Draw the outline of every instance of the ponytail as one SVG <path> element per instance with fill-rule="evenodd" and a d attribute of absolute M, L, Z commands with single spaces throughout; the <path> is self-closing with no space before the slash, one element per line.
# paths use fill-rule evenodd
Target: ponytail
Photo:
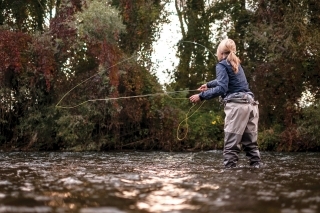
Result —
<path fill-rule="evenodd" d="M 231 65 L 234 72 L 235 73 L 239 72 L 238 71 L 239 66 L 240 64 L 240 60 L 236 55 L 235 53 L 231 51 L 228 56 L 227 59 L 227 61 L 229 61 Z"/>
<path fill-rule="evenodd" d="M 227 60 L 231 65 L 234 72 L 235 74 L 236 72 L 237 74 L 240 63 L 240 59 L 236 56 L 236 46 L 235 42 L 231 39 L 225 39 L 221 41 L 217 49 L 217 56 L 219 61 L 223 59 L 223 57 L 222 59 L 223 54 L 228 54 L 227 58 L 226 58 Z"/>

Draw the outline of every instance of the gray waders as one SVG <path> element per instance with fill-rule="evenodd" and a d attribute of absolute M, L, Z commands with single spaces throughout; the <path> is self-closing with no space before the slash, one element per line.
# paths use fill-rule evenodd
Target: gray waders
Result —
<path fill-rule="evenodd" d="M 239 101 L 231 99 L 228 99 L 225 103 L 224 111 L 226 115 L 225 120 L 224 131 L 225 135 L 224 142 L 224 149 L 223 153 L 224 159 L 224 166 L 227 168 L 231 168 L 236 166 L 238 161 L 238 155 L 241 150 L 241 145 L 246 154 L 248 158 L 251 166 L 258 164 L 261 160 L 257 142 L 259 113 L 258 107 L 258 103 L 253 101 L 253 100 L 250 96 L 251 100 L 247 101 Z"/>

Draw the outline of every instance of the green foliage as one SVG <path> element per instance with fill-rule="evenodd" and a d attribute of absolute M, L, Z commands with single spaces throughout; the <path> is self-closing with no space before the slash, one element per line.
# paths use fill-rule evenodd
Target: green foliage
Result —
<path fill-rule="evenodd" d="M 205 44 L 209 49 L 214 46 L 207 43 L 209 38 L 214 38 L 209 41 L 218 42 L 221 38 L 228 37 L 234 39 L 237 44 L 237 54 L 242 61 L 250 85 L 259 103 L 260 113 L 259 128 L 263 129 L 260 136 L 262 149 L 270 150 L 287 151 L 300 150 L 308 146 L 302 146 L 300 135 L 297 129 L 297 123 L 301 121 L 301 110 L 299 103 L 301 96 L 306 90 L 310 91 L 315 98 L 319 98 L 319 72 L 320 62 L 318 53 L 320 48 L 319 31 L 320 20 L 315 11 L 320 8 L 320 1 L 295 1 L 243 1 L 222 0 L 206 2 L 206 7 L 202 7 L 204 1 L 186 0 L 188 1 L 177 1 L 176 7 L 179 16 L 183 40 L 187 39 L 191 35 L 192 41 Z M 198 52 L 194 50 L 198 48 L 196 44 L 184 45 L 179 44 L 179 53 L 180 63 L 176 71 L 173 84 L 176 88 L 195 87 L 214 78 L 214 76 L 208 74 L 208 68 L 214 70 L 214 66 L 208 67 L 209 63 L 204 60 L 200 62 L 196 60 Z M 208 23 L 214 23 L 216 31 L 205 27 Z M 195 24 L 200 18 L 203 23 Z M 274 128 L 278 126 L 282 128 Z"/>
<path fill-rule="evenodd" d="M 187 135 L 181 142 L 177 138 L 177 127 L 181 131 L 178 135 L 183 137 L 187 128 L 185 123 L 180 124 L 188 113 L 191 106 L 187 98 L 192 93 L 184 92 L 168 95 L 159 95 L 163 91 L 155 76 L 150 72 L 152 51 L 152 44 L 158 36 L 159 24 L 167 21 L 167 14 L 162 11 L 163 5 L 160 0 L 114 0 L 109 3 L 105 1 L 57 0 L 50 1 L 44 0 L 14 1 L 1 1 L 0 16 L 1 29 L 0 34 L 0 84 L 0 142 L 3 146 L 28 150 L 85 150 L 140 149 L 148 150 L 157 149 L 173 151 L 223 148 L 223 111 L 215 101 L 206 102 L 187 122 L 189 126 Z M 320 19 L 318 15 L 320 4 L 317 0 L 289 1 L 245 1 L 221 0 L 215 1 L 187 0 L 175 2 L 181 26 L 182 39 L 178 44 L 178 55 L 180 62 L 173 76 L 174 81 L 166 91 L 174 91 L 183 88 L 195 89 L 201 84 L 215 78 L 215 47 L 220 38 L 228 36 L 236 41 L 238 49 L 237 53 L 240 57 L 252 89 L 260 104 L 259 143 L 262 150 L 292 151 L 307 150 L 318 150 L 319 145 L 317 104 L 302 109 L 299 102 L 302 95 L 307 89 L 317 101 L 320 97 L 319 88 L 320 82 L 319 77 Z M 63 97 L 62 105 L 69 106 L 86 103 L 70 109 L 59 109 L 54 106 Z M 153 96 L 130 99 L 115 99 L 119 97 L 139 96 L 147 94 L 158 94 Z M 135 52 L 139 53 L 138 59 L 130 56 Z M 104 102 L 104 98 L 115 98 Z M 47 15 L 50 20 L 44 21 Z"/>
<path fill-rule="evenodd" d="M 267 126 L 278 122 L 291 129 L 295 124 L 297 119 L 299 119 L 300 110 L 295 107 L 306 88 L 312 88 L 311 93 L 318 97 L 319 93 L 318 87 L 319 83 L 318 76 L 319 76 L 318 67 L 320 66 L 318 54 L 318 50 L 320 46 L 319 39 L 319 28 L 315 27 L 320 23 L 313 10 L 320 7 L 319 1 L 273 1 L 268 4 L 264 2 L 253 1 L 256 9 L 251 17 L 251 24 L 247 29 L 246 39 L 248 43 L 247 51 L 250 53 L 249 64 L 253 69 L 251 84 L 261 105 L 261 124 Z M 272 93 L 272 99 L 267 95 Z M 263 82 L 258 80 L 263 78 Z"/>
<path fill-rule="evenodd" d="M 214 54 L 213 46 L 214 46 L 211 40 L 212 33 L 211 32 L 209 19 L 210 13 L 207 13 L 207 9 L 204 1 L 187 0 L 185 1 L 176 2 L 176 7 L 180 23 L 180 28 L 182 33 L 182 37 L 178 44 L 178 51 L 177 55 L 179 58 L 179 63 L 174 73 L 171 73 L 173 82 L 171 86 L 176 90 L 183 88 L 197 88 L 201 82 L 214 77 L 214 69 L 216 61 Z"/>
<path fill-rule="evenodd" d="M 99 151 L 103 144 L 93 141 L 91 136 L 95 125 L 91 122 L 90 117 L 92 115 L 85 106 L 81 108 L 78 115 L 73 113 L 71 114 L 68 112 L 52 106 L 49 107 L 43 107 L 33 111 L 28 111 L 24 116 L 20 118 L 20 123 L 17 128 L 19 138 L 23 138 L 25 139 L 18 144 L 14 144 L 19 148 L 25 150 L 53 150 L 76 151 L 88 150 L 91 151 Z"/>
<path fill-rule="evenodd" d="M 221 113 L 210 110 L 206 111 L 200 110 L 194 116 L 190 118 L 190 131 L 188 136 L 189 140 L 195 144 L 195 148 L 202 149 L 200 150 L 209 149 L 219 149 L 223 148 L 223 138 L 224 134 L 223 131 L 224 121 L 223 116 Z"/>
<path fill-rule="evenodd" d="M 316 102 L 315 104 L 307 107 L 302 108 L 302 112 L 300 117 L 296 122 L 296 126 L 289 128 L 287 127 L 285 128 L 279 124 L 276 124 L 268 129 L 260 130 L 258 138 L 259 146 L 261 150 L 272 151 L 319 151 L 320 143 L 319 136 L 320 122 L 319 124 L 320 117 L 320 113 L 318 105 L 320 103 Z"/>
<path fill-rule="evenodd" d="M 102 98 L 137 95 L 162 91 L 161 87 L 154 76 L 144 67 L 135 62 L 130 62 L 119 48 L 117 42 L 119 33 L 123 32 L 124 26 L 117 10 L 101 1 L 91 1 L 86 5 L 82 5 L 80 0 L 55 2 L 57 14 L 50 21 L 50 30 L 43 33 L 31 34 L 17 33 L 13 41 L 8 30 L 0 35 L 1 41 L 9 41 L 2 43 L 2 54 L 1 77 L 6 87 L 1 99 L 6 105 L 1 105 L 1 127 L 1 141 L 23 150 L 51 150 L 55 149 L 66 150 L 101 150 L 131 148 L 147 148 L 157 146 L 156 142 L 162 139 L 157 128 L 159 124 L 159 105 L 161 98 L 145 98 L 123 101 L 101 101 Z M 88 103 L 69 109 L 59 109 L 54 106 L 57 102 L 65 106 L 73 106 L 89 100 L 101 99 L 100 101 Z M 141 9 L 138 15 L 147 16 L 146 12 L 140 12 L 146 8 L 136 3 Z M 135 40 L 135 33 L 128 36 L 128 42 Z M 145 40 L 136 39 L 140 43 L 148 43 L 146 35 Z M 152 13 L 152 20 L 156 20 L 156 13 Z M 151 52 L 148 46 L 145 52 Z M 149 56 L 141 51 L 145 58 Z M 46 6 L 51 7 L 54 1 Z M 156 3 L 150 7 L 156 7 Z M 29 54 L 23 54 L 27 50 Z"/>
<path fill-rule="evenodd" d="M 303 108 L 302 113 L 302 117 L 297 121 L 298 125 L 297 129 L 298 133 L 300 139 L 296 149 L 301 150 L 319 151 L 320 145 L 320 116 L 319 101 L 312 106 L 311 106 Z"/>
<path fill-rule="evenodd" d="M 24 116 L 20 117 L 19 122 L 20 123 L 17 127 L 18 134 L 17 137 L 20 138 L 24 138 L 19 143 L 14 145 L 18 148 L 25 150 L 53 150 L 58 148 L 58 141 L 56 140 L 56 136 L 57 126 L 56 121 L 60 115 L 56 108 L 51 106 L 51 107 L 36 108 L 38 110 L 32 110 L 26 111 Z"/>
<path fill-rule="evenodd" d="M 160 115 L 160 124 L 159 128 L 161 136 L 161 146 L 165 148 L 165 150 L 174 151 L 178 151 L 182 150 L 186 148 L 190 148 L 190 144 L 188 144 L 189 133 L 185 136 L 186 130 L 183 125 L 179 125 L 185 118 L 187 114 L 187 110 L 189 103 L 186 97 L 187 92 L 182 90 L 180 91 L 174 91 L 168 87 L 166 91 L 169 92 L 162 96 L 161 105 L 157 110 Z M 180 138 L 184 139 L 181 141 L 177 140 Z"/>
<path fill-rule="evenodd" d="M 166 123 L 170 118 L 171 124 L 166 124 L 171 131 L 173 136 L 176 136 L 171 140 L 175 141 L 173 147 L 179 150 L 196 150 L 219 149 L 223 148 L 223 126 L 224 122 L 223 117 L 223 111 L 219 109 L 219 103 L 213 102 L 208 102 L 192 105 L 187 97 L 189 92 L 186 90 L 177 91 L 171 94 L 169 86 L 166 90 L 170 93 L 162 98 L 164 98 L 164 109 L 168 111 L 174 112 L 166 116 Z"/>
<path fill-rule="evenodd" d="M 277 151 L 277 148 L 281 141 L 281 133 L 282 129 L 281 126 L 277 125 L 274 125 L 274 126 L 268 129 L 264 129 L 259 131 L 258 135 L 258 139 L 259 149 L 263 151 Z"/>
<path fill-rule="evenodd" d="M 150 63 L 150 57 L 153 51 L 152 44 L 158 36 L 159 30 L 159 24 L 165 22 L 167 18 L 162 9 L 163 9 L 162 1 L 158 0 L 137 0 L 133 1 L 123 0 L 112 0 L 113 5 L 117 7 L 121 12 L 122 18 L 124 23 L 126 27 L 126 33 L 120 35 L 120 46 L 123 51 L 128 54 L 133 54 L 134 52 L 141 51 L 141 55 L 144 64 Z"/>
<path fill-rule="evenodd" d="M 76 115 L 72 114 L 74 115 L 68 115 L 60 116 L 57 120 L 57 124 L 58 128 L 56 133 L 58 138 L 62 141 L 63 141 L 63 146 L 62 148 L 66 150 L 75 149 L 80 146 L 82 150 L 78 150 L 76 151 L 86 150 L 86 145 L 92 141 L 91 136 L 94 126 L 94 124 L 89 120 L 87 115 L 86 114 L 82 114 Z"/>
<path fill-rule="evenodd" d="M 47 12 L 52 12 L 45 6 L 50 4 L 54 1 L 44 0 L 31 0 L 27 1 L 19 0 L 2 0 L 0 3 L 0 25 L 6 25 L 12 29 L 20 30 L 26 32 L 31 31 L 35 32 L 36 31 L 43 31 L 45 23 L 45 17 Z"/>
<path fill-rule="evenodd" d="M 106 40 L 109 42 L 116 42 L 117 37 L 120 33 L 124 31 L 125 27 L 122 23 L 122 20 L 117 10 L 104 1 L 98 0 L 93 0 L 88 2 L 88 6 L 83 9 L 83 11 L 79 12 L 76 17 L 76 23 L 80 36 L 88 38 L 91 41 L 102 41 Z"/>

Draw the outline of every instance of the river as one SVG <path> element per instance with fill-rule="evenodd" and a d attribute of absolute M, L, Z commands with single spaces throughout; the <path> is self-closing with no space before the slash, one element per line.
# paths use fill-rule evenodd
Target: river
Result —
<path fill-rule="evenodd" d="M 93 153 L 87 152 L 81 153 L 61 152 L 0 152 L 0 212 L 20 213 L 31 212 L 45 213 L 50 212 L 65 213 L 69 212 L 90 213 L 188 213 L 303 213 L 315 213 L 320 212 L 320 153 L 284 153 L 262 152 L 261 154 L 265 167 L 261 169 L 254 169 L 247 166 L 245 155 L 241 153 L 239 168 L 224 170 L 222 164 L 222 151 L 207 151 L 190 153 L 150 152 L 103 152 Z"/>

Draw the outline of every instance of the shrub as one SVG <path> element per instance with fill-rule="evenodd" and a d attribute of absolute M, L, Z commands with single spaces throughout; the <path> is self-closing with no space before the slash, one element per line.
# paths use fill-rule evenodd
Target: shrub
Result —
<path fill-rule="evenodd" d="M 297 121 L 298 125 L 297 129 L 299 136 L 301 140 L 299 144 L 299 150 L 308 150 L 319 151 L 320 143 L 320 114 L 319 103 L 316 103 L 313 105 L 302 109 L 302 117 Z"/>
<path fill-rule="evenodd" d="M 268 129 L 265 129 L 261 131 L 259 131 L 258 135 L 258 139 L 259 149 L 265 151 L 276 151 L 279 144 L 281 140 L 280 135 L 281 137 L 281 126 L 276 124 L 272 127 Z"/>

